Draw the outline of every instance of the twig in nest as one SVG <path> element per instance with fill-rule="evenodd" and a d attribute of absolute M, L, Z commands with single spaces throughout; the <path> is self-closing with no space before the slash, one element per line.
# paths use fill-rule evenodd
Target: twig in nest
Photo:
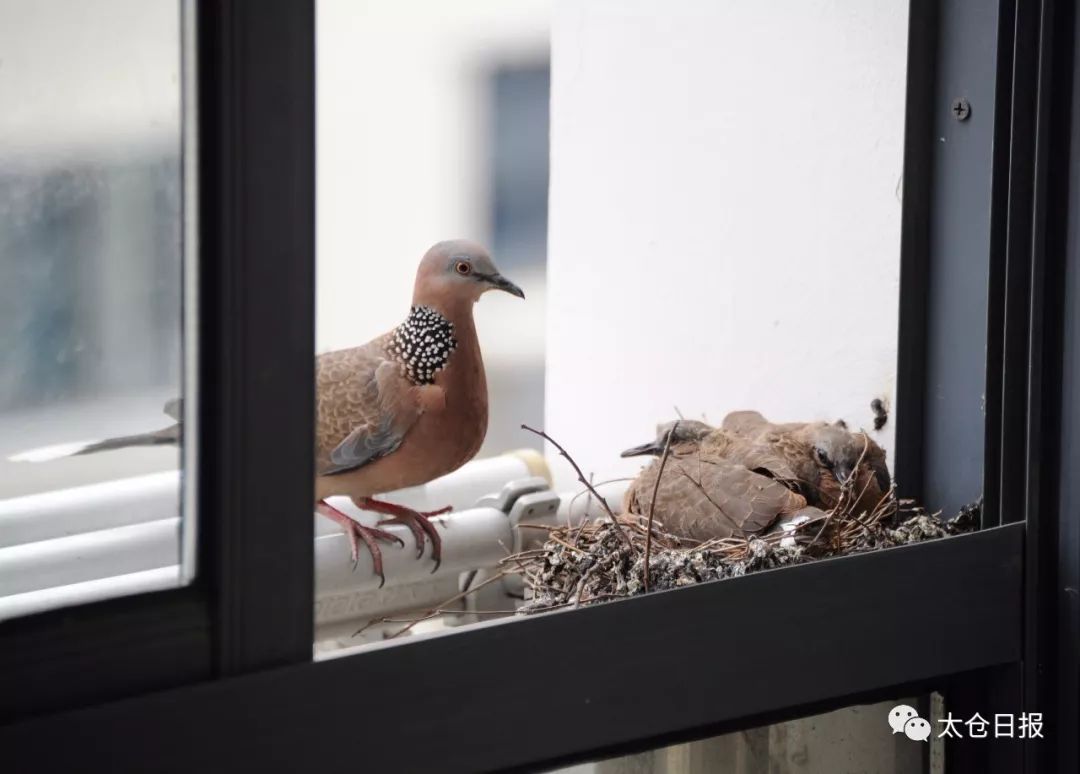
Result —
<path fill-rule="evenodd" d="M 567 519 L 569 527 L 572 520 L 573 506 L 581 496 L 587 496 L 587 500 L 584 512 L 576 532 L 573 536 L 573 543 L 576 545 L 582 530 L 589 521 L 593 497 L 592 492 L 588 487 L 578 492 L 571 498 L 567 507 Z M 595 490 L 596 487 L 618 482 L 629 482 L 635 480 L 635 477 L 628 477 L 610 478 L 596 483 L 593 479 L 593 474 L 590 473 L 590 483 Z"/>
<path fill-rule="evenodd" d="M 601 567 L 602 560 L 592 564 L 586 572 L 582 574 L 577 584 L 574 596 L 574 606 L 578 607 L 583 600 L 582 598 L 585 592 L 587 582 L 597 570 Z"/>
<path fill-rule="evenodd" d="M 430 611 L 432 617 L 439 615 L 460 615 L 465 614 L 483 616 L 508 616 L 517 614 L 519 609 L 469 610 L 464 611 L 451 608 L 438 608 Z M 387 618 L 380 619 L 380 623 L 406 623 L 413 625 L 419 622 L 411 619 L 401 618 Z M 549 610 L 555 610 L 570 606 L 570 603 L 562 603 L 551 606 Z M 396 634 L 390 637 L 396 637 Z"/>
<path fill-rule="evenodd" d="M 435 617 L 445 610 L 446 605 L 455 602 L 511 573 L 511 569 L 507 568 L 493 575 L 476 586 L 467 589 L 443 601 L 440 607 L 426 611 L 421 617 L 410 621 L 408 625 L 391 635 L 390 640 L 405 633 L 421 622 Z M 392 619 L 373 619 L 355 632 L 352 636 L 356 636 L 372 626 L 377 624 L 391 622 Z"/>
<path fill-rule="evenodd" d="M 829 526 L 836 514 L 846 511 L 848 516 L 852 512 L 856 501 L 854 497 L 854 485 L 865 456 L 868 450 L 869 437 L 864 434 L 864 444 L 863 449 L 847 481 L 842 484 L 840 497 L 835 507 L 829 511 L 820 529 L 811 541 L 806 547 L 806 551 L 813 547 Z M 849 504 L 845 504 L 845 499 L 851 500 Z"/>
<path fill-rule="evenodd" d="M 576 546 L 570 544 L 564 541 L 557 537 L 553 534 L 549 534 L 548 539 L 557 543 L 561 545 L 570 550 L 581 553 L 584 553 L 584 551 Z"/>
<path fill-rule="evenodd" d="M 643 577 L 644 589 L 648 593 L 650 577 L 649 563 L 654 515 L 657 495 L 660 483 L 670 452 L 671 439 L 678 427 L 680 420 L 676 420 L 665 439 L 665 444 L 654 486 L 648 514 L 646 539 L 644 553 L 644 573 Z"/>
<path fill-rule="evenodd" d="M 628 547 L 636 553 L 636 550 L 630 538 L 626 535 L 606 500 L 600 495 L 586 478 L 576 462 L 562 446 L 544 431 L 535 429 L 523 423 L 520 427 L 539 436 L 553 445 L 558 451 L 572 466 L 581 484 L 588 488 L 591 494 L 596 497 L 604 511 L 609 516 Z"/>
<path fill-rule="evenodd" d="M 591 510 L 592 494 L 587 488 L 575 493 L 569 501 L 569 506 L 573 506 L 582 496 L 588 496 L 588 501 L 585 507 L 585 514 L 586 518 Z M 617 482 L 627 482 L 634 481 L 636 477 L 632 476 L 612 478 L 597 482 L 593 481 L 593 474 L 590 474 L 590 481 L 594 488 Z"/>
<path fill-rule="evenodd" d="M 589 480 L 589 486 L 587 489 L 587 498 L 585 508 L 585 514 L 583 518 L 587 519 L 591 508 L 592 498 L 592 493 L 594 486 L 593 480 L 595 475 L 590 471 Z M 571 527 L 572 511 L 574 500 L 571 500 L 570 506 L 567 509 L 567 525 L 569 529 Z"/>

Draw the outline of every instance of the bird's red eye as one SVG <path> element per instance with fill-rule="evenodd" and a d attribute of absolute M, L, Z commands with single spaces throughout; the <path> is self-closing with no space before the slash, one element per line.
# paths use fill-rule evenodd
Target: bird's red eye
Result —
<path fill-rule="evenodd" d="M 471 273 L 472 269 L 471 265 L 465 261 L 458 261 L 455 266 L 455 270 L 458 274 L 463 275 L 467 275 Z"/>

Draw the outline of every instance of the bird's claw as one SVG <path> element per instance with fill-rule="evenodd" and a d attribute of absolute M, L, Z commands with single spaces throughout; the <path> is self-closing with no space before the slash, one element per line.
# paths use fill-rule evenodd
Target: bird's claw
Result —
<path fill-rule="evenodd" d="M 437 511 L 427 512 L 410 511 L 399 514 L 381 523 L 386 524 L 402 524 L 408 527 L 413 534 L 417 547 L 417 559 L 422 557 L 425 544 L 425 534 L 432 542 L 432 557 L 436 563 L 431 573 L 437 572 L 441 564 L 441 538 L 434 523 L 430 520 L 431 516 L 444 514 L 452 509 L 448 507 Z"/>
<path fill-rule="evenodd" d="M 404 541 L 398 536 L 377 527 L 367 527 L 354 522 L 348 530 L 354 572 L 358 566 L 359 556 L 359 541 L 363 541 L 372 556 L 374 572 L 380 577 L 379 589 L 385 585 L 385 575 L 383 567 L 382 552 L 376 541 L 380 540 L 398 543 L 400 547 L 404 547 Z"/>
<path fill-rule="evenodd" d="M 422 558 L 425 542 L 425 537 L 426 533 L 424 529 L 421 525 L 419 519 L 415 519 L 395 517 L 379 523 L 386 524 L 400 524 L 408 527 L 412 534 L 416 545 L 416 559 Z"/>
<path fill-rule="evenodd" d="M 321 514 L 338 523 L 343 529 L 348 537 L 350 545 L 350 551 L 354 572 L 359 563 L 359 544 L 361 540 L 366 545 L 372 557 L 374 571 L 380 578 L 379 589 L 385 585 L 385 576 L 383 568 L 382 553 L 376 541 L 395 542 L 404 548 L 404 542 L 400 537 L 378 527 L 367 527 L 357 522 L 324 500 L 316 504 L 316 510 Z"/>
<path fill-rule="evenodd" d="M 400 505 L 368 497 L 353 499 L 358 508 L 392 517 L 379 524 L 403 524 L 410 529 L 417 545 L 417 558 L 422 558 L 425 541 L 425 535 L 432 541 L 432 557 L 436 563 L 431 573 L 436 572 L 441 565 L 441 539 L 434 524 L 429 518 L 452 511 L 452 506 L 432 511 L 422 512 Z"/>

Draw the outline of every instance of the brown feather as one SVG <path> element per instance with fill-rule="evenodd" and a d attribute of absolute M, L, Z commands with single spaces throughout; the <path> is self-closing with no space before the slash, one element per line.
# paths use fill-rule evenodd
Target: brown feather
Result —
<path fill-rule="evenodd" d="M 753 411 L 731 412 L 723 421 L 722 428 L 750 441 L 768 446 L 788 464 L 804 487 L 803 491 L 811 505 L 829 510 L 838 504 L 842 488 L 833 471 L 816 460 L 813 447 L 825 436 L 837 437 L 841 433 L 845 441 L 842 445 L 852 467 L 861 455 L 863 460 L 857 471 L 853 487 L 858 500 L 856 506 L 858 512 L 872 510 L 892 485 L 884 450 L 866 434 L 849 432 L 844 424 L 820 422 L 775 424 L 767 421 L 760 413 Z"/>
<path fill-rule="evenodd" d="M 673 448 L 657 490 L 654 516 L 668 533 L 688 539 L 699 540 L 756 534 L 766 531 L 780 519 L 794 514 L 806 507 L 806 500 L 777 481 L 747 468 L 721 455 L 719 445 L 682 444 Z M 624 502 L 624 510 L 643 515 L 648 515 L 659 468 L 659 460 L 653 460 L 629 487 Z"/>
<path fill-rule="evenodd" d="M 384 438 L 385 449 L 373 447 L 370 462 L 394 450 L 421 414 L 416 393 L 398 365 L 385 350 L 390 334 L 385 334 L 362 346 L 326 353 L 316 359 L 316 469 L 321 475 L 340 468 L 331 458 L 332 453 L 348 438 L 363 435 L 374 439 Z"/>

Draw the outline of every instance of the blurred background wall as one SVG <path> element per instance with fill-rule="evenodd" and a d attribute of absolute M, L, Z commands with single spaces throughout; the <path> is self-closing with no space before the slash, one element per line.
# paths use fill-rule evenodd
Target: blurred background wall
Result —
<path fill-rule="evenodd" d="M 682 414 L 718 422 L 729 410 L 754 408 L 779 421 L 844 418 L 856 426 L 871 427 L 871 399 L 891 399 L 895 383 L 907 7 L 901 0 L 862 2 L 811 0 L 700 2 L 693 0 L 593 0 L 557 4 L 552 21 L 552 125 L 546 380 L 546 428 L 598 477 L 632 473 L 641 460 L 618 460 L 618 451 L 652 437 L 655 423 Z M 560 464 L 558 477 L 565 487 L 573 483 L 569 468 Z M 876 437 L 891 451 L 892 424 Z"/>
<path fill-rule="evenodd" d="M 177 466 L 176 449 L 145 449 L 31 465 L 9 463 L 7 455 L 28 448 L 152 429 L 170 422 L 161 412 L 165 399 L 179 394 L 181 362 L 180 24 L 178 0 L 97 0 L 93 2 L 0 0 L 0 259 L 0 498 Z"/>

